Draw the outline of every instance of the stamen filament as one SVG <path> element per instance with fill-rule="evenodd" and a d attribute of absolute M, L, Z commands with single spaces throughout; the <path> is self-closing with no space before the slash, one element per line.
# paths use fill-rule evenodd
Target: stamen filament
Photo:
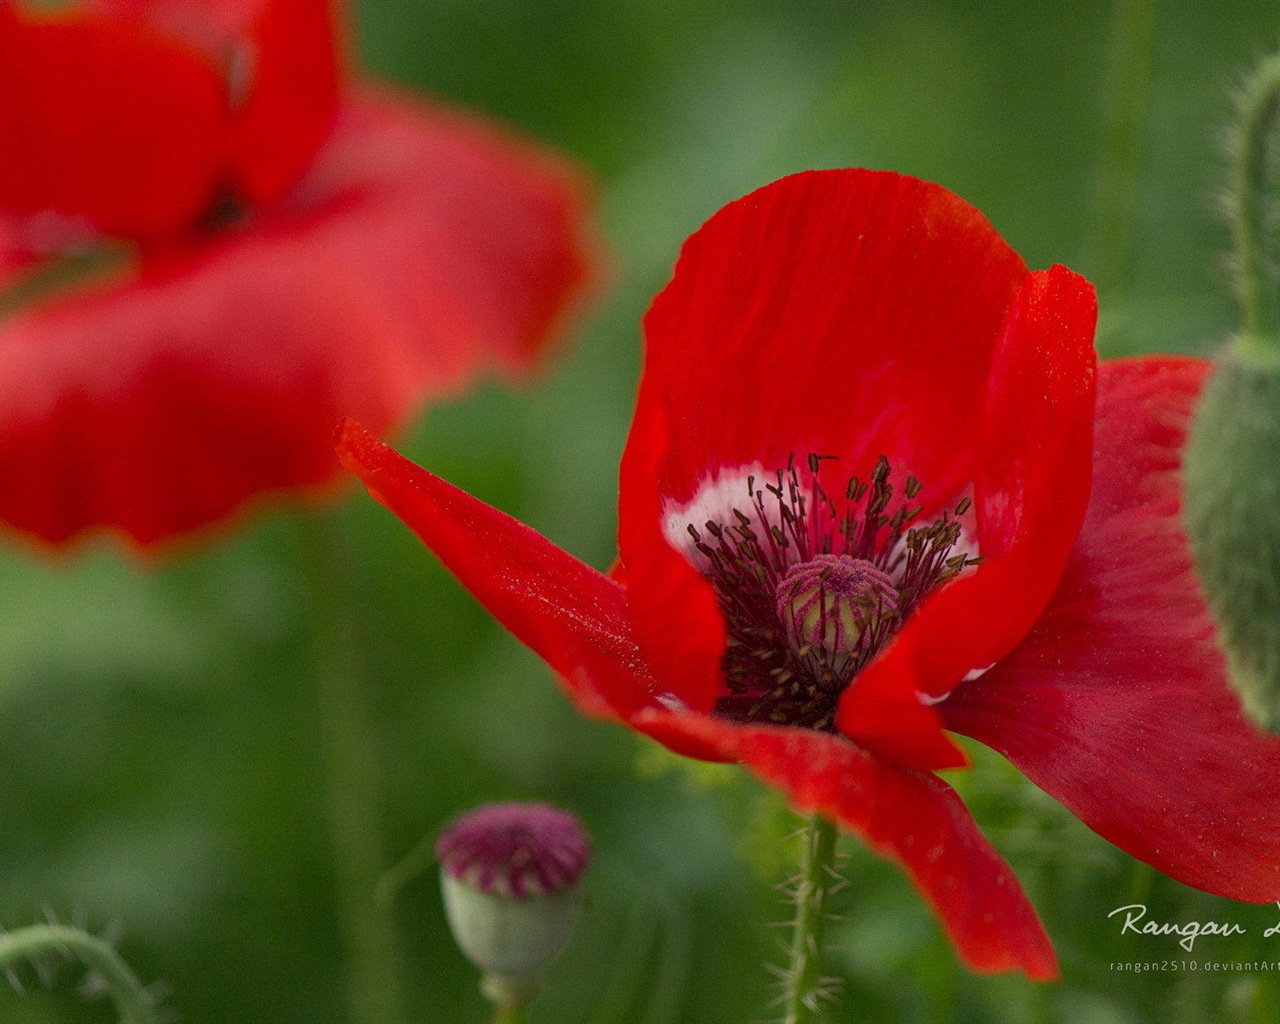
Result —
<path fill-rule="evenodd" d="M 924 526 L 912 525 L 927 506 L 913 503 L 924 487 L 919 479 L 907 476 L 896 508 L 892 463 L 882 454 L 867 479 L 850 477 L 842 490 L 842 507 L 818 477 L 834 457 L 811 454 L 800 464 L 793 453 L 767 484 L 753 474 L 746 479 L 746 503 L 699 525 L 685 525 L 709 581 L 714 585 L 727 626 L 728 641 L 723 662 L 725 689 L 716 711 L 727 717 L 832 730 L 835 707 L 841 694 L 929 593 L 979 561 L 964 551 L 952 554 L 962 537 L 960 518 L 969 512 L 973 502 L 965 496 Z M 806 467 L 809 477 L 803 480 L 798 466 Z"/>

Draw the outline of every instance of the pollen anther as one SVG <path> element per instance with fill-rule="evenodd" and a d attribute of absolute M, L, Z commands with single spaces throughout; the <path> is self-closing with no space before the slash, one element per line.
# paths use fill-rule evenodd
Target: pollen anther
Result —
<path fill-rule="evenodd" d="M 970 513 L 972 501 L 966 496 L 915 525 L 927 504 L 910 504 L 924 489 L 918 478 L 907 476 L 897 497 L 890 460 L 881 455 L 866 479 L 850 478 L 840 492 L 828 493 L 819 477 L 836 459 L 815 454 L 798 461 L 793 453 L 784 470 L 747 476 L 744 499 L 713 518 L 686 525 L 705 577 L 714 585 L 728 630 L 723 665 L 726 688 L 715 709 L 726 717 L 831 730 L 839 697 L 931 592 L 979 561 L 962 542 L 964 534 L 960 518 Z"/>

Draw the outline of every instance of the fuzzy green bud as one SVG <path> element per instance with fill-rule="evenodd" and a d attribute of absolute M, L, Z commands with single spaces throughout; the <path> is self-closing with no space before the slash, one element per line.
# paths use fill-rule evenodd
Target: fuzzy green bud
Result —
<path fill-rule="evenodd" d="M 1218 623 L 1232 681 L 1249 714 L 1263 727 L 1280 733 L 1280 54 L 1261 61 L 1241 91 L 1238 123 L 1232 142 L 1232 171 L 1229 208 L 1233 240 L 1234 287 L 1240 303 L 1242 328 L 1216 365 L 1198 406 L 1185 460 L 1186 521 L 1206 595 Z"/>
<path fill-rule="evenodd" d="M 1280 365 L 1240 358 L 1233 349 L 1220 360 L 1202 395 L 1189 443 L 1185 468 L 1187 524 L 1207 597 L 1219 625 L 1233 684 L 1252 718 L 1269 730 L 1280 733 Z"/>

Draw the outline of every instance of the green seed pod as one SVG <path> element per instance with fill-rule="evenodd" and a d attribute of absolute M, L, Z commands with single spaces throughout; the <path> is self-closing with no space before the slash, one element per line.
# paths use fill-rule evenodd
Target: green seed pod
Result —
<path fill-rule="evenodd" d="M 482 806 L 455 821 L 442 833 L 437 850 L 446 915 L 458 946 L 482 972 L 481 989 L 490 1001 L 501 1007 L 521 1006 L 534 996 L 540 971 L 563 950 L 573 930 L 581 900 L 580 879 L 588 864 L 591 846 L 575 816 L 541 804 L 509 803 Z"/>
<path fill-rule="evenodd" d="M 1185 470 L 1187 523 L 1202 581 L 1221 632 L 1233 683 L 1251 716 L 1266 729 L 1280 733 L 1280 363 L 1271 366 L 1266 360 L 1242 359 L 1234 348 L 1219 360 L 1201 398 L 1187 451 Z"/>
<path fill-rule="evenodd" d="M 518 1005 L 527 1001 L 536 991 L 539 973 L 564 947 L 572 933 L 581 900 L 581 889 L 575 888 L 520 900 L 475 889 L 468 884 L 443 873 L 442 888 L 446 915 L 458 945 L 483 974 L 482 989 L 490 1000 L 501 1005 Z"/>

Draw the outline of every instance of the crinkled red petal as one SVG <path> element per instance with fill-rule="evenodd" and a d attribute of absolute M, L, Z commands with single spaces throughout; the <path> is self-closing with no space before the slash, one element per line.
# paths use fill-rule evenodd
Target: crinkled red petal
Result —
<path fill-rule="evenodd" d="M 338 453 L 344 465 L 364 482 L 371 495 L 409 525 L 444 564 L 501 623 L 557 671 L 579 708 L 600 717 L 624 716 L 654 704 L 651 677 L 630 633 L 626 609 L 626 591 L 621 585 L 567 553 L 532 529 L 410 463 L 355 424 L 348 421 L 341 436 Z"/>
<path fill-rule="evenodd" d="M 863 672 L 842 697 L 836 720 L 842 731 L 860 743 L 902 763 L 923 767 L 950 767 L 954 762 L 930 759 L 948 752 L 934 749 L 939 721 L 932 708 L 920 708 L 920 700 L 944 696 L 972 670 L 984 669 L 1008 653 L 1027 632 L 1049 602 L 1084 519 L 1090 489 L 1094 403 L 1096 302 L 1091 284 L 1062 266 L 1030 275 L 1014 303 L 990 368 L 974 486 L 981 567 L 927 599 L 883 655 Z"/>
<path fill-rule="evenodd" d="M 1181 459 L 1189 422 L 1209 364 L 1189 359 L 1149 358 L 1101 364 L 1099 379 L 1092 499 L 1084 525 L 1056 593 L 1044 615 L 1020 645 L 986 674 L 960 687 L 939 707 L 949 726 L 997 749 L 1104 838 L 1188 885 L 1233 898 L 1261 903 L 1280 899 L 1280 740 L 1263 734 L 1245 718 L 1229 685 L 1216 631 L 1204 601 L 1182 523 Z"/>
<path fill-rule="evenodd" d="M 723 208 L 686 242 L 672 280 L 654 302 L 645 320 L 647 348 L 637 413 L 623 466 L 620 511 L 620 545 L 623 562 L 646 564 L 632 592 L 637 636 L 666 681 L 660 646 L 692 625 L 704 629 L 708 597 L 663 538 L 653 494 L 667 506 L 687 503 L 717 470 L 761 465 L 766 471 L 784 467 L 791 453 L 840 455 L 842 471 L 865 475 L 883 453 L 924 480 L 926 501 L 947 501 L 972 478 L 988 366 L 1009 305 L 1028 271 L 978 211 L 939 186 L 889 173 L 843 170 L 808 172 L 783 179 Z M 719 682 L 718 656 L 709 634 L 671 685 L 692 707 L 708 708 Z"/>
<path fill-rule="evenodd" d="M 302 205 L 323 201 L 334 212 L 325 228 L 325 244 L 338 251 L 352 272 L 373 282 L 418 335 L 419 358 L 432 360 L 432 373 L 461 383 L 473 374 L 477 363 L 513 373 L 528 371 L 594 281 L 596 257 L 590 232 L 590 190 L 579 173 L 562 158 L 479 117 L 442 105 L 365 87 L 345 107 L 337 130 L 292 199 Z"/>
<path fill-rule="evenodd" d="M 139 20 L 77 14 L 28 20 L 15 15 L 0 20 L 0 151 L 0 208 L 23 213 L 55 212 L 81 218 L 98 230 L 130 237 L 169 233 L 191 222 L 210 200 L 222 158 L 225 108 L 223 76 L 202 51 Z"/>
<path fill-rule="evenodd" d="M 314 486 L 334 477 L 333 430 L 349 414 L 382 432 L 400 423 L 423 399 L 457 388 L 483 370 L 524 368 L 585 284 L 588 263 L 581 244 L 582 193 L 563 167 L 473 119 L 373 97 L 350 107 L 333 141 L 286 209 L 146 266 L 134 276 L 37 304 L 0 321 L 0 518 L 47 541 L 61 542 L 92 526 L 112 526 L 145 546 L 220 519 L 260 492 Z"/>
<path fill-rule="evenodd" d="M 717 752 L 722 759 L 740 761 L 759 777 L 783 791 L 797 811 L 820 811 L 862 837 L 876 851 L 902 865 L 937 915 L 961 957 L 975 970 L 987 972 L 1018 970 L 1037 980 L 1056 977 L 1056 958 L 1042 925 L 1011 869 L 983 836 L 955 791 L 937 776 L 896 766 L 870 755 L 838 737 L 808 730 L 762 726 L 742 726 L 702 716 L 647 711 L 631 722 L 668 746 L 693 743 Z"/>

